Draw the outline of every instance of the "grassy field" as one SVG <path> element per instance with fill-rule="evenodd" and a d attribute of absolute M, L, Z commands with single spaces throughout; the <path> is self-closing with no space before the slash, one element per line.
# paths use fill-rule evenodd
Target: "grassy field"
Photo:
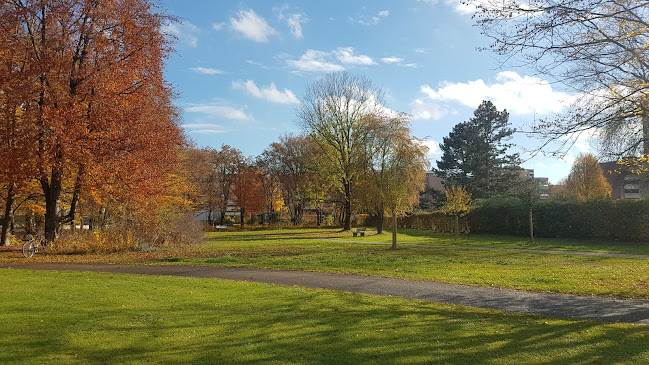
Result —
<path fill-rule="evenodd" d="M 564 242 L 557 240 L 541 241 L 534 245 L 527 244 L 524 239 L 493 236 L 470 236 L 459 241 L 454 240 L 447 235 L 424 235 L 420 232 L 411 231 L 400 235 L 399 241 L 405 243 L 431 245 L 431 247 L 416 247 L 404 245 L 394 251 L 383 245 L 370 244 L 379 241 L 388 242 L 391 236 L 387 235 L 351 238 L 348 233 L 343 237 L 337 231 L 259 231 L 253 232 L 211 233 L 209 241 L 196 249 L 201 253 L 192 257 L 175 256 L 153 261 L 159 262 L 209 265 L 258 267 L 348 273 L 376 276 L 436 281 L 461 284 L 550 292 L 605 296 L 623 298 L 649 298 L 649 259 L 615 258 L 607 257 L 503 251 L 489 251 L 458 249 L 453 246 L 556 249 L 565 250 L 585 250 L 588 246 L 583 242 Z M 600 243 L 595 245 L 598 252 L 624 252 L 624 246 Z M 630 248 L 635 254 L 642 249 L 649 254 L 646 247 L 634 246 Z"/>
<path fill-rule="evenodd" d="M 513 314 L 412 300 L 221 280 L 61 272 L 43 272 L 3 269 L 0 320 L 0 364 L 78 363 L 139 363 L 344 364 L 373 363 L 396 364 L 586 364 L 603 363 L 636 364 L 649 362 L 649 328 L 644 326 L 599 324 L 595 322 L 561 320 L 537 316 Z"/>
<path fill-rule="evenodd" d="M 143 252 L 109 255 L 61 255 L 39 256 L 32 261 L 60 261 L 207 265 L 273 268 L 358 274 L 364 275 L 434 281 L 461 284 L 535 291 L 607 296 L 621 298 L 638 298 L 649 299 L 649 258 L 623 258 L 528 252 L 470 250 L 465 247 L 513 248 L 644 254 L 649 255 L 649 246 L 585 241 L 541 239 L 531 245 L 526 238 L 468 235 L 456 241 L 449 235 L 403 229 L 399 235 L 400 248 L 396 251 L 390 250 L 388 246 L 375 244 L 389 242 L 392 235 L 377 235 L 370 233 L 365 237 L 352 238 L 350 233 L 336 230 L 303 230 L 240 231 L 207 233 L 208 240 L 201 245 L 163 250 L 150 253 Z M 0 260 L 25 262 L 23 258 L 16 252 L 0 254 Z M 425 245 L 423 247 L 407 246 L 409 244 Z"/>

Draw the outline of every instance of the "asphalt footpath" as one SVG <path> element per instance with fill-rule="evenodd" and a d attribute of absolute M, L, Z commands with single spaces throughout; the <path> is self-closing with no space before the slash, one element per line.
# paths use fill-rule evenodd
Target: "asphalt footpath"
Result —
<path fill-rule="evenodd" d="M 337 290 L 339 291 L 416 299 L 512 312 L 547 315 L 563 318 L 593 320 L 614 323 L 628 323 L 649 325 L 649 301 L 615 299 L 591 296 L 580 296 L 546 293 L 540 293 L 439 283 L 435 282 L 383 278 L 341 274 L 265 269 L 172 265 L 138 265 L 27 263 L 0 263 L 0 269 L 17 269 L 96 272 L 127 274 L 211 278 L 272 284 Z"/>

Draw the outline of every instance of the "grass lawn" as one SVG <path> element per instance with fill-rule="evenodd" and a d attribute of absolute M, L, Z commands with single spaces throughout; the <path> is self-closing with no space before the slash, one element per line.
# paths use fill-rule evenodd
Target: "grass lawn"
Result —
<path fill-rule="evenodd" d="M 449 235 L 403 229 L 399 235 L 399 243 L 424 245 L 428 247 L 401 246 L 394 252 L 387 246 L 372 243 L 390 241 L 391 234 L 378 235 L 368 232 L 368 236 L 352 238 L 350 233 L 332 229 L 326 230 L 303 229 L 288 230 L 243 231 L 207 233 L 208 240 L 201 245 L 146 253 L 142 252 L 110 255 L 55 255 L 34 257 L 31 261 L 59 261 L 206 265 L 253 267 L 334 272 L 443 282 L 461 284 L 538 291 L 627 298 L 649 299 L 649 258 L 620 258 L 527 252 L 469 250 L 457 247 L 548 249 L 563 251 L 589 251 L 619 253 L 649 254 L 649 246 L 568 240 L 540 239 L 533 245 L 523 238 L 501 236 L 467 235 L 456 241 Z M 24 262 L 24 258 L 15 253 L 0 253 L 0 260 Z"/>
<path fill-rule="evenodd" d="M 403 243 L 439 245 L 445 247 L 422 247 L 402 246 L 396 251 L 389 250 L 388 246 L 369 244 L 378 241 L 390 241 L 390 235 L 351 238 L 347 232 L 343 237 L 337 231 L 254 231 L 249 232 L 211 233 L 209 241 L 196 249 L 202 254 L 191 257 L 180 256 L 154 260 L 158 262 L 209 265 L 258 267 L 360 274 L 365 275 L 435 281 L 482 286 L 588 295 L 597 295 L 622 298 L 649 298 L 649 259 L 638 259 L 504 251 L 478 251 L 454 248 L 454 245 L 484 247 L 526 248 L 524 239 L 495 236 L 468 236 L 456 242 L 447 235 L 425 235 L 421 232 L 411 231 L 400 235 L 399 240 Z M 575 250 L 578 243 L 568 242 L 562 245 L 560 240 L 552 240 L 548 243 L 542 241 L 537 245 L 544 248 Z M 607 247 L 620 250 L 616 244 L 608 245 L 601 243 L 596 248 L 603 251 Z M 649 249 L 643 247 L 645 253 L 649 254 Z"/>
<path fill-rule="evenodd" d="M 546 317 L 506 313 L 412 300 L 310 289 L 218 280 L 68 272 L 50 272 L 2 269 L 0 324 L 0 364 L 105 363 L 140 363 L 345 364 L 374 363 L 397 364 L 584 364 L 603 363 L 636 364 L 649 362 L 649 327 L 554 319 Z"/>

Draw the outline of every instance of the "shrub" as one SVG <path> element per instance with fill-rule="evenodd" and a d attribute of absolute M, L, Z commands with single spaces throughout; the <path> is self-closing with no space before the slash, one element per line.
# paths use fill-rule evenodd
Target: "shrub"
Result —
<path fill-rule="evenodd" d="M 117 227 L 112 227 L 107 229 L 90 231 L 88 230 L 66 231 L 61 234 L 51 249 L 53 253 L 71 254 L 92 253 L 111 253 L 129 251 L 134 251 L 139 248 L 139 244 L 131 231 L 127 230 L 123 230 Z"/>
<path fill-rule="evenodd" d="M 632 242 L 649 242 L 649 200 L 622 200 L 599 199 L 586 201 L 552 201 L 542 202 L 533 207 L 535 237 L 591 239 Z M 461 232 L 465 232 L 522 236 L 529 236 L 529 207 L 522 201 L 512 198 L 500 198 L 482 201 L 460 220 Z M 400 226 L 416 229 L 447 233 L 453 233 L 452 217 L 439 212 L 416 214 L 399 219 Z"/>
<path fill-rule="evenodd" d="M 454 217 L 441 212 L 435 212 L 431 213 L 415 214 L 400 218 L 398 222 L 398 226 L 420 230 L 429 230 L 434 232 L 447 233 L 454 233 L 455 230 L 454 225 Z M 465 218 L 460 218 L 460 233 L 469 233 L 469 226 Z M 387 227 L 392 224 L 386 219 L 383 225 Z"/>

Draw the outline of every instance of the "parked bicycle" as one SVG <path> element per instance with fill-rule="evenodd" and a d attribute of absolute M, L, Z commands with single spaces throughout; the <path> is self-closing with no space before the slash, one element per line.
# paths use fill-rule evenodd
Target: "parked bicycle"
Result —
<path fill-rule="evenodd" d="M 23 244 L 22 251 L 24 258 L 30 258 L 36 253 L 41 252 L 45 253 L 47 250 L 47 243 L 44 237 L 36 237 L 29 235 Z"/>

